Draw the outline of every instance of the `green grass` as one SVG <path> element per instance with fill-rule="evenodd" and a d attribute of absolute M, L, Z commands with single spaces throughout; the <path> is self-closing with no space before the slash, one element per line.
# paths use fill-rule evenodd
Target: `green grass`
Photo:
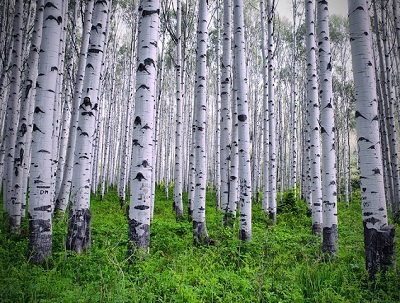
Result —
<path fill-rule="evenodd" d="M 0 302 L 322 302 L 400 302 L 400 279 L 398 269 L 387 273 L 385 277 L 378 276 L 375 282 L 369 282 L 365 270 L 360 202 L 357 196 L 348 209 L 339 203 L 339 253 L 335 260 L 326 262 L 320 252 L 321 238 L 311 234 L 311 219 L 306 215 L 307 210 L 303 202 L 297 201 L 291 205 L 281 206 L 276 227 L 271 225 L 258 203 L 253 208 L 253 240 L 244 244 L 238 241 L 238 228 L 225 228 L 221 225 L 222 213 L 215 211 L 212 193 L 208 194 L 207 209 L 207 226 L 210 237 L 215 241 L 215 245 L 207 247 L 193 247 L 192 226 L 186 221 L 176 222 L 172 211 L 171 200 L 167 201 L 162 190 L 158 188 L 154 220 L 151 227 L 151 246 L 149 255 L 130 264 L 126 258 L 127 240 L 127 222 L 124 210 L 120 209 L 119 200 L 115 192 L 107 193 L 104 202 L 93 196 L 92 203 L 92 232 L 93 246 L 84 256 L 65 251 L 66 220 L 58 218 L 54 223 L 53 257 L 46 265 L 32 265 L 27 262 L 27 226 L 26 221 L 21 235 L 8 235 L 1 226 L 0 239 Z"/>

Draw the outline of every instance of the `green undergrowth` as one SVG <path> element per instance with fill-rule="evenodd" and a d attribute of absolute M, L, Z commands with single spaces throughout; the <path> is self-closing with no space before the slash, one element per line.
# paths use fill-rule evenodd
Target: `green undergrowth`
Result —
<path fill-rule="evenodd" d="M 398 269 L 389 272 L 384 276 L 378 276 L 375 282 L 368 281 L 364 260 L 360 199 L 357 195 L 346 210 L 343 204 L 339 203 L 339 252 L 335 260 L 328 262 L 320 252 L 321 238 L 311 234 L 311 222 L 305 203 L 294 198 L 293 194 L 287 192 L 279 203 L 277 223 L 274 227 L 258 203 L 253 205 L 253 239 L 245 244 L 238 240 L 238 221 L 233 229 L 222 227 L 222 214 L 215 210 L 213 192 L 208 192 L 207 209 L 207 227 L 214 246 L 193 247 L 192 226 L 187 220 L 176 222 L 172 209 L 172 201 L 166 199 L 162 189 L 157 189 L 154 217 L 151 228 L 151 246 L 149 255 L 133 260 L 127 260 L 127 224 L 125 209 L 121 209 L 116 191 L 109 192 L 101 202 L 98 197 L 92 197 L 92 247 L 84 256 L 65 251 L 66 219 L 57 217 L 54 221 L 53 256 L 46 265 L 32 265 L 27 262 L 28 227 L 25 221 L 21 235 L 10 235 L 5 232 L 3 223 L 0 234 L 0 302 L 322 302 L 400 302 L 400 281 Z"/>

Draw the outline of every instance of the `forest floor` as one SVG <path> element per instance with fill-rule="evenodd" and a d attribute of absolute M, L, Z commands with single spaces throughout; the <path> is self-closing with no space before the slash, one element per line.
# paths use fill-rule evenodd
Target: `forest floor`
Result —
<path fill-rule="evenodd" d="M 130 262 L 127 258 L 127 223 L 125 209 L 121 209 L 116 191 L 110 191 L 101 202 L 98 197 L 92 197 L 92 248 L 85 254 L 79 255 L 65 250 L 66 218 L 54 219 L 53 256 L 46 265 L 31 265 L 27 260 L 28 226 L 25 221 L 21 235 L 10 235 L 5 232 L 4 222 L 0 226 L 0 302 L 186 302 L 396 302 L 400 302 L 400 266 L 384 275 L 378 275 L 375 281 L 369 281 L 365 268 L 361 214 L 359 194 L 355 194 L 349 208 L 339 202 L 339 253 L 333 261 L 326 261 L 321 252 L 321 236 L 311 235 L 311 220 L 307 215 L 307 208 L 303 201 L 291 199 L 287 194 L 278 208 L 277 225 L 272 226 L 257 202 L 253 207 L 253 239 L 246 243 L 238 241 L 238 227 L 228 228 L 222 226 L 222 213 L 215 210 L 213 194 L 209 192 L 207 203 L 207 226 L 209 235 L 215 242 L 214 246 L 193 247 L 192 224 L 187 221 L 176 222 L 172 209 L 172 200 L 167 200 L 163 190 L 157 188 L 154 218 L 151 228 L 151 246 L 149 255 Z M 397 255 L 400 251 L 399 225 L 397 226 Z"/>

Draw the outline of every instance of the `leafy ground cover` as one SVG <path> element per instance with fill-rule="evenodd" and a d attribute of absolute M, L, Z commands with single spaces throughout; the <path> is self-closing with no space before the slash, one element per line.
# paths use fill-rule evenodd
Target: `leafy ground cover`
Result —
<path fill-rule="evenodd" d="M 226 228 L 222 226 L 222 214 L 215 210 L 212 191 L 208 194 L 207 209 L 207 226 L 210 237 L 215 241 L 215 245 L 206 247 L 193 247 L 192 226 L 188 221 L 176 222 L 172 210 L 172 201 L 167 199 L 161 189 L 157 189 L 154 219 L 151 229 L 151 247 L 149 255 L 129 261 L 126 256 L 127 240 L 127 223 L 125 210 L 120 208 L 119 201 L 115 191 L 110 191 L 102 202 L 95 196 L 92 200 L 92 232 L 93 246 L 85 255 L 78 255 L 65 250 L 66 218 L 56 218 L 54 226 L 53 257 L 46 265 L 31 265 L 27 260 L 28 229 L 26 222 L 20 235 L 10 235 L 5 232 L 4 223 L 0 226 L 0 302 L 322 302 L 400 302 L 400 284 L 399 267 L 383 276 L 378 276 L 375 282 L 368 281 L 365 269 L 360 202 L 359 196 L 355 195 L 350 207 L 346 209 L 343 203 L 339 203 L 339 253 L 335 260 L 327 262 L 320 251 L 321 241 L 319 236 L 311 235 L 311 220 L 307 215 L 305 203 L 286 194 L 280 204 L 277 225 L 273 227 L 257 202 L 253 207 L 253 240 L 244 244 L 239 241 L 237 228 Z M 397 253 L 399 253 L 399 237 L 397 232 Z"/>

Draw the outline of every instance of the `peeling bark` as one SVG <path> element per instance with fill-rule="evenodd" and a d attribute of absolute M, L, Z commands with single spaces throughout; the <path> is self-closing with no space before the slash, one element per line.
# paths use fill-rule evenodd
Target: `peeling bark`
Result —
<path fill-rule="evenodd" d="M 370 278 L 374 278 L 375 274 L 380 270 L 384 272 L 395 265 L 394 261 L 395 255 L 395 228 L 393 225 L 385 226 L 378 230 L 374 229 L 368 228 L 364 222 L 364 242 L 366 261 L 366 268 L 369 272 Z"/>
<path fill-rule="evenodd" d="M 34 219 L 30 218 L 29 223 L 29 242 L 28 246 L 29 256 L 29 261 L 32 263 L 41 263 L 45 261 L 51 255 L 52 251 L 52 237 L 51 233 L 52 229 L 51 225 L 52 223 L 50 219 L 45 220 L 39 219 Z"/>
<path fill-rule="evenodd" d="M 128 247 L 128 256 L 135 255 L 142 249 L 145 253 L 149 253 L 150 237 L 150 224 L 144 224 L 139 222 L 134 219 L 128 219 L 128 240 L 129 238 Z"/>
<path fill-rule="evenodd" d="M 91 247 L 91 235 L 90 231 L 91 227 L 91 221 L 92 217 L 90 209 L 84 209 L 76 210 L 70 209 L 68 218 L 68 231 L 66 243 L 66 250 L 73 250 L 78 253 L 82 253 Z"/>
<path fill-rule="evenodd" d="M 323 227 L 323 238 L 322 251 L 329 254 L 332 259 L 336 254 L 338 249 L 337 245 L 338 241 L 338 227 L 335 223 L 330 227 Z"/>

